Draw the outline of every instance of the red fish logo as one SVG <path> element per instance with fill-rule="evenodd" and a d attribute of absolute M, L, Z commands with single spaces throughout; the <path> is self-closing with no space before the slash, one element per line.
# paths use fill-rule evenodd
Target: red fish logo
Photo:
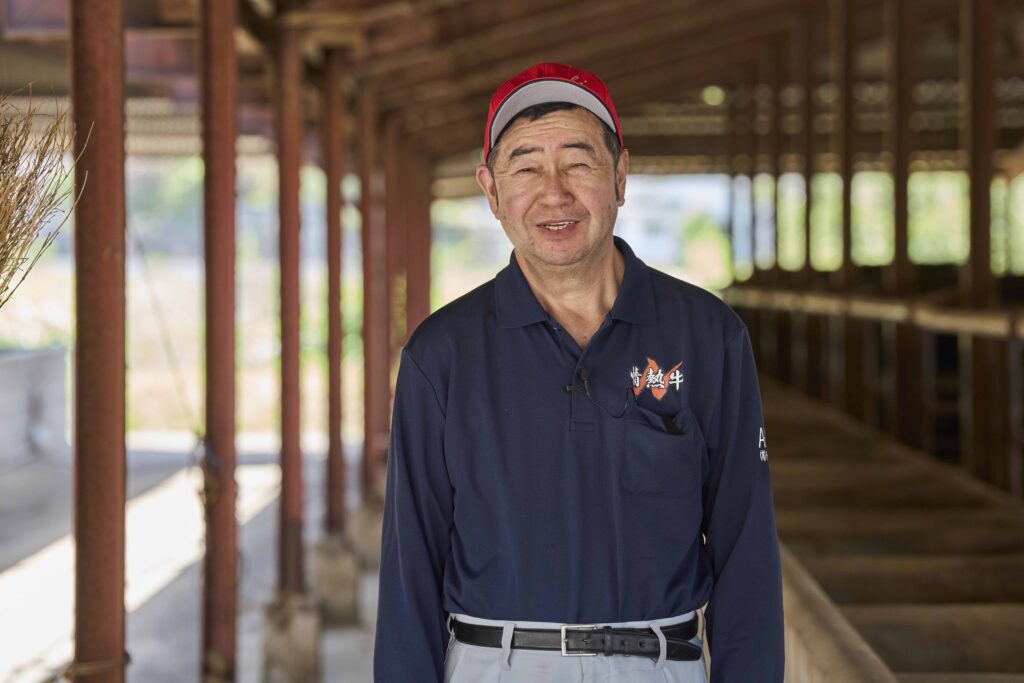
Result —
<path fill-rule="evenodd" d="M 637 398 L 644 390 L 649 389 L 656 400 L 662 400 L 671 385 L 678 391 L 684 380 L 681 369 L 682 361 L 666 371 L 661 369 L 655 359 L 647 358 L 647 364 L 643 372 L 636 366 L 632 367 L 630 375 L 632 381 L 634 394 Z"/>

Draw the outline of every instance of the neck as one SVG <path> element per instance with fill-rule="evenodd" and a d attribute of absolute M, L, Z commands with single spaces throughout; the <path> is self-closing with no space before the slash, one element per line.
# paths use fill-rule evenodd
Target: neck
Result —
<path fill-rule="evenodd" d="M 567 266 L 552 266 L 530 262 L 522 257 L 519 251 L 515 252 L 517 261 L 531 289 L 541 305 L 548 313 L 564 323 L 565 316 L 577 318 L 602 320 L 612 307 L 624 274 L 624 257 L 609 239 L 607 247 L 591 261 Z"/>

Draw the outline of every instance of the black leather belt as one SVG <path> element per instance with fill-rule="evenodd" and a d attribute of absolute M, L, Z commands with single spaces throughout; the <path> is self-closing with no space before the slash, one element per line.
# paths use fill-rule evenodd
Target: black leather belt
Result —
<path fill-rule="evenodd" d="M 619 654 L 656 656 L 660 654 L 658 637 L 651 628 L 614 628 L 607 626 L 568 624 L 559 629 L 514 628 L 511 645 L 512 649 L 524 649 L 560 651 L 563 656 L 588 656 L 600 654 L 609 655 Z M 698 660 L 703 652 L 701 648 L 689 642 L 698 633 L 698 615 L 690 620 L 661 628 L 666 639 L 667 659 L 686 661 Z M 456 639 L 466 644 L 502 648 L 502 627 L 465 623 L 456 619 L 453 623 L 453 629 Z"/>

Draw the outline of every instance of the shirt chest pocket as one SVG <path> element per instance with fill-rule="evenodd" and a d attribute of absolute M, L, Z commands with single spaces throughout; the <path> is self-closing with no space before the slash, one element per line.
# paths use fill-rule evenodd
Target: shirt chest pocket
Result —
<path fill-rule="evenodd" d="M 704 444 L 690 409 L 685 409 L 668 424 L 661 416 L 635 405 L 624 420 L 624 442 L 620 454 L 620 484 L 625 491 L 638 494 L 656 494 L 679 497 L 692 495 L 699 490 L 703 472 Z"/>

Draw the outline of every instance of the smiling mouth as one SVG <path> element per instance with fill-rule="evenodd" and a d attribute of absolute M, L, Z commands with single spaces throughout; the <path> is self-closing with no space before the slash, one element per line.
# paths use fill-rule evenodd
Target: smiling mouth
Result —
<path fill-rule="evenodd" d="M 548 230 L 555 231 L 559 231 L 577 223 L 579 221 L 571 220 L 564 221 L 541 223 L 539 226 Z"/>

